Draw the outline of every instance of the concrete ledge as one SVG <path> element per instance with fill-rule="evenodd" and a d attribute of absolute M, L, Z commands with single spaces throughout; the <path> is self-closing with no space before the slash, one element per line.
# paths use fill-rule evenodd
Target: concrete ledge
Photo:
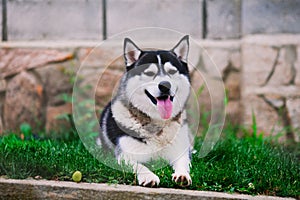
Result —
<path fill-rule="evenodd" d="M 271 35 L 261 34 L 257 34 L 255 35 L 249 35 L 242 38 L 241 43 L 244 44 L 259 45 L 274 46 L 293 45 L 300 45 L 300 34 L 281 34 Z"/>
<path fill-rule="evenodd" d="M 157 199 L 187 200 L 202 199 L 206 200 L 241 199 L 249 199 L 262 200 L 266 199 L 271 200 L 275 200 L 294 199 L 292 198 L 284 198 L 264 196 L 252 196 L 248 195 L 232 194 L 212 192 L 185 190 L 160 188 L 147 188 L 135 186 L 119 185 L 113 185 L 89 183 L 59 182 L 61 181 L 31 180 L 23 180 L 1 179 L 0 177 L 0 199 L 98 199 L 102 200 L 111 199 L 128 199 L 132 200 L 139 199 Z"/>
<path fill-rule="evenodd" d="M 0 42 L 0 48 L 53 48 L 58 49 L 63 48 L 61 49 L 68 48 L 85 48 L 96 47 L 100 45 L 107 46 L 107 45 L 112 46 L 123 46 L 123 38 L 119 38 L 109 42 L 101 40 L 75 40 L 69 41 L 65 40 L 57 41 L 38 40 L 34 41 L 12 41 Z M 197 39 L 193 41 L 203 47 L 227 48 L 231 48 L 235 49 L 240 47 L 240 40 L 211 40 L 213 39 L 199 40 Z M 177 43 L 179 38 L 167 40 L 144 40 L 138 39 L 136 43 L 141 47 L 146 46 L 150 46 L 157 47 L 161 46 L 172 47 Z M 133 38 L 135 42 L 135 38 Z"/>

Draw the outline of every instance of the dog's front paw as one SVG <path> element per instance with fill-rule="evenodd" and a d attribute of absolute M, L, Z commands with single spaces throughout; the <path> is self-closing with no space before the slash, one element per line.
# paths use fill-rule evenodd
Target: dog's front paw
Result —
<path fill-rule="evenodd" d="M 192 180 L 188 172 L 176 172 L 172 174 L 172 180 L 179 184 L 180 186 L 185 187 L 186 187 L 192 184 Z"/>
<path fill-rule="evenodd" d="M 158 176 L 151 172 L 147 173 L 142 173 L 138 174 L 138 179 L 139 185 L 147 187 L 151 187 L 158 186 L 160 182 L 160 178 L 159 180 Z"/>

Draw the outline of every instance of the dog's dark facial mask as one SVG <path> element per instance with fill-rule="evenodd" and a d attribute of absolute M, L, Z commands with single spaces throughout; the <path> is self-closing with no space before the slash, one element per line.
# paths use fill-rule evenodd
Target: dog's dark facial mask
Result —
<path fill-rule="evenodd" d="M 136 76 L 145 77 L 145 81 L 155 81 L 159 79 L 168 78 L 172 78 L 176 75 L 182 75 L 186 77 L 190 82 L 190 79 L 187 64 L 187 59 L 189 47 L 188 36 L 184 36 L 178 43 L 174 48 L 168 51 L 164 50 L 152 51 L 143 51 L 134 43 L 130 39 L 126 38 L 124 41 L 124 55 L 127 73 L 126 74 L 126 80 Z M 168 119 L 172 116 L 174 94 L 172 94 L 171 90 L 172 84 L 165 80 L 160 80 L 157 84 L 157 90 L 159 91 L 159 95 L 156 91 L 155 93 L 151 92 L 146 89 L 144 90 L 145 94 L 151 101 L 156 107 L 159 114 L 162 119 Z"/>
<path fill-rule="evenodd" d="M 169 61 L 174 67 L 176 67 L 179 73 L 189 76 L 187 64 L 187 60 L 189 48 L 189 37 L 185 35 L 174 48 L 168 51 L 161 50 L 153 51 L 144 51 L 139 48 L 133 41 L 128 38 L 125 38 L 124 43 L 124 55 L 127 73 L 128 72 L 133 69 L 135 69 L 135 74 L 139 75 L 143 72 L 152 64 L 159 64 L 163 65 Z M 164 69 L 159 67 L 159 71 Z M 158 58 L 159 55 L 160 61 Z M 166 73 L 166 71 L 163 72 Z"/>

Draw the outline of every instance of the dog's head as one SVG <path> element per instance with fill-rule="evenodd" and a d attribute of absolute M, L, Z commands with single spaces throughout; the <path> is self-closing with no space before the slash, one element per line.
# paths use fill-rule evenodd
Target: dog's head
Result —
<path fill-rule="evenodd" d="M 124 41 L 124 54 L 126 67 L 127 71 L 125 75 L 125 81 L 123 93 L 131 104 L 152 118 L 157 119 L 163 119 L 165 120 L 174 117 L 183 110 L 189 95 L 190 89 L 190 80 L 187 62 L 189 47 L 189 39 L 187 35 L 178 42 L 173 49 L 169 50 L 145 51 L 142 50 L 127 37 Z"/>

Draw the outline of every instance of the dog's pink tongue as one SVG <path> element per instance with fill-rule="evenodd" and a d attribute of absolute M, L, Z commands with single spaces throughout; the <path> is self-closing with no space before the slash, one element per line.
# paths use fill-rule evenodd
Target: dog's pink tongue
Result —
<path fill-rule="evenodd" d="M 172 111 L 172 100 L 171 102 L 170 97 L 167 98 L 169 99 L 162 100 L 158 100 L 157 98 L 157 105 L 159 113 L 161 117 L 161 118 L 165 119 L 169 119 L 171 117 Z"/>

